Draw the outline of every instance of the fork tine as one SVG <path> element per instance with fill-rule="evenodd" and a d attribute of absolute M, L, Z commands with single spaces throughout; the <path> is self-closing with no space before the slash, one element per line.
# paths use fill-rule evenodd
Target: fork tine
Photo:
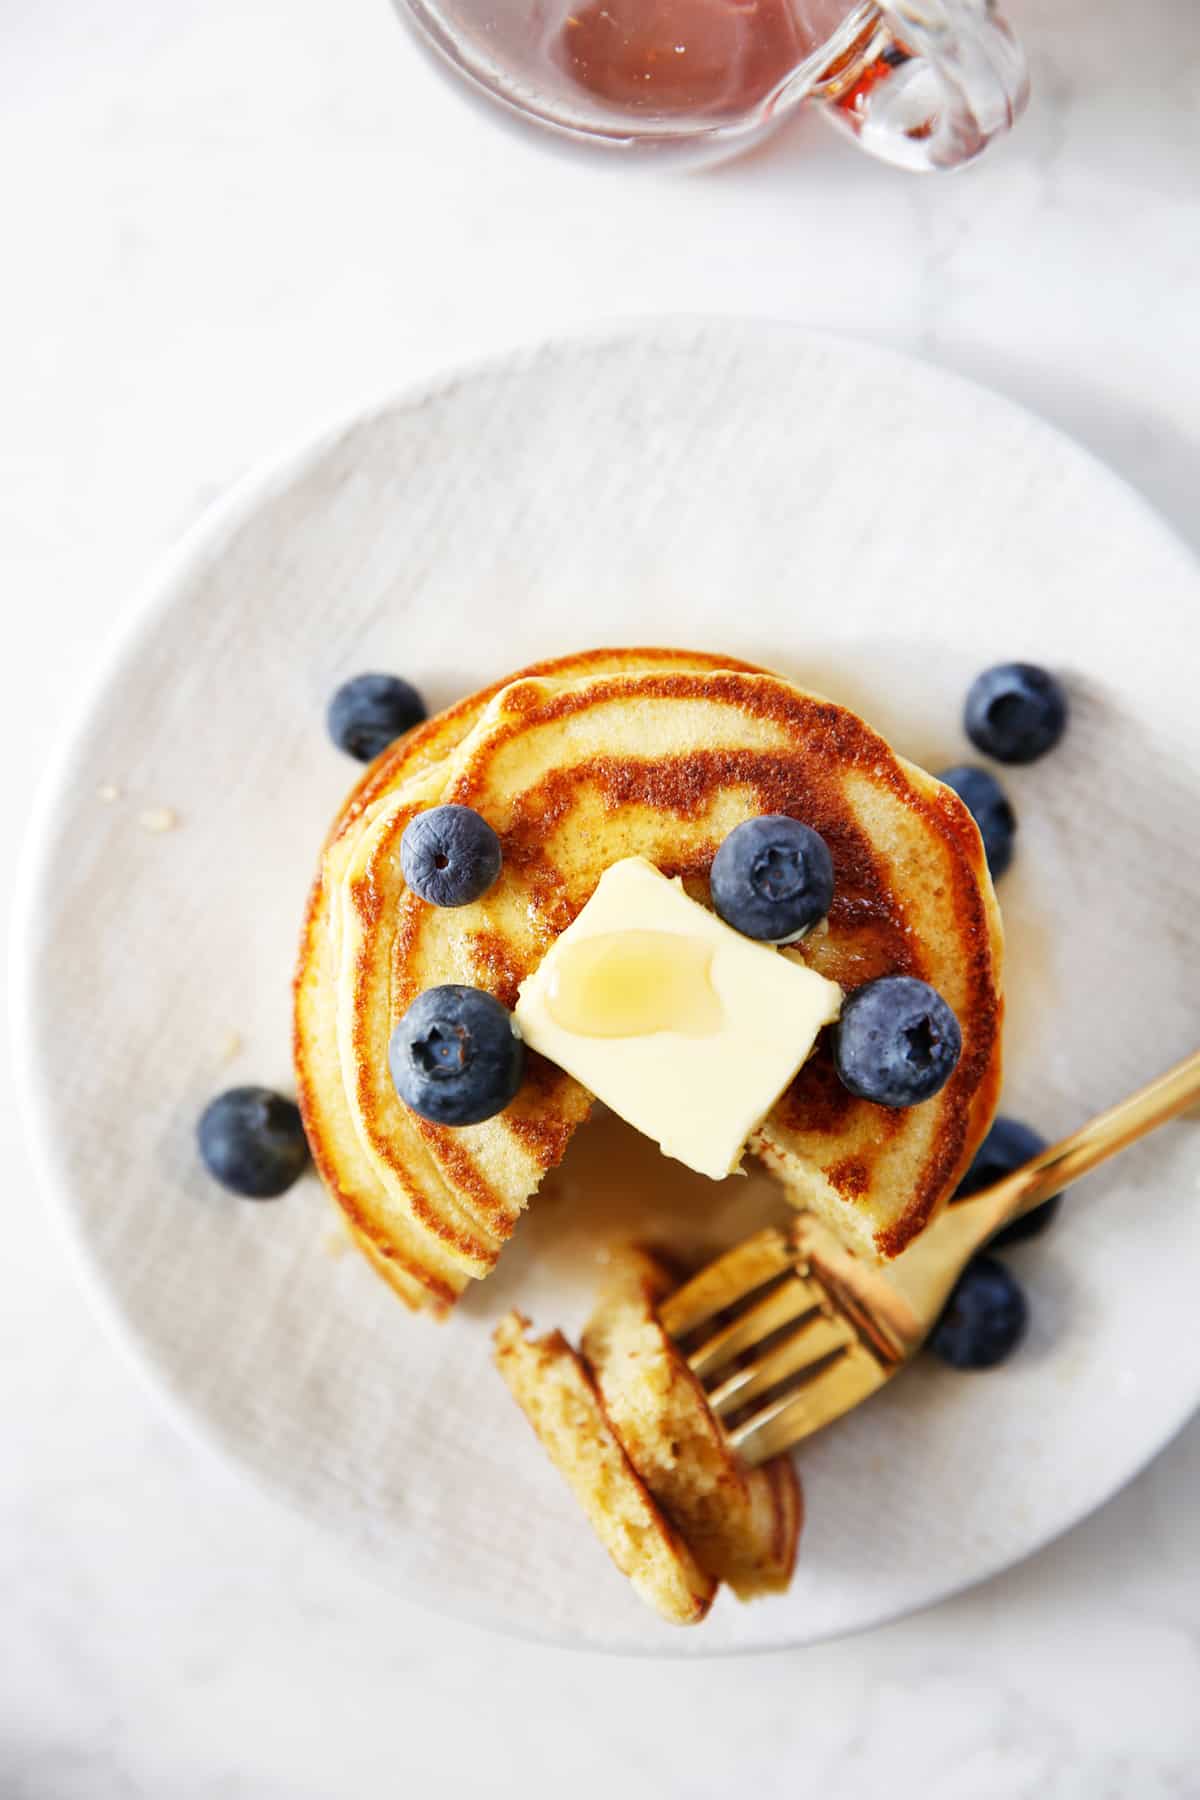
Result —
<path fill-rule="evenodd" d="M 890 1371 L 856 1341 L 807 1383 L 765 1405 L 728 1435 L 731 1443 L 751 1465 L 759 1465 L 817 1431 L 866 1399 L 887 1381 Z"/>
<path fill-rule="evenodd" d="M 687 1359 L 693 1374 L 702 1379 L 782 1327 L 806 1315 L 824 1309 L 826 1291 L 815 1281 L 795 1270 L 786 1280 L 699 1346 Z"/>
<path fill-rule="evenodd" d="M 846 1312 L 882 1357 L 902 1362 L 924 1338 L 925 1329 L 907 1298 L 898 1290 L 893 1281 L 849 1252 L 813 1214 L 799 1213 L 792 1227 L 792 1236 L 802 1262 L 825 1286 L 836 1309 Z"/>
<path fill-rule="evenodd" d="M 659 1320 L 671 1336 L 679 1339 L 716 1314 L 732 1306 L 748 1294 L 802 1260 L 789 1232 L 770 1226 L 747 1239 L 711 1263 L 664 1301 L 659 1309 Z"/>
<path fill-rule="evenodd" d="M 821 1312 L 811 1316 L 782 1342 L 751 1365 L 738 1369 L 707 1395 L 710 1406 L 720 1416 L 735 1410 L 792 1375 L 798 1375 L 833 1353 L 855 1342 L 855 1330 L 842 1314 Z"/>

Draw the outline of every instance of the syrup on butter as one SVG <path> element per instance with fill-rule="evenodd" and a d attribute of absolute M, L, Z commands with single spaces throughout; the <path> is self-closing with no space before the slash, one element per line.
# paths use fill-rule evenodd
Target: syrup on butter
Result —
<path fill-rule="evenodd" d="M 712 982 L 713 946 L 697 938 L 654 929 L 632 929 L 579 938 L 563 950 L 547 981 L 546 1004 L 549 1014 L 561 1028 L 576 1035 L 608 1038 L 637 1037 L 672 1030 L 687 1036 L 707 1036 L 721 1030 L 726 1012 Z"/>
<path fill-rule="evenodd" d="M 643 859 L 634 856 L 607 868 L 590 900 L 520 989 L 515 1022 L 531 1048 L 558 1064 L 626 1121 L 659 1143 L 664 1153 L 717 1180 L 738 1168 L 746 1141 L 810 1054 L 820 1029 L 839 1016 L 841 988 L 779 950 L 741 936 Z"/>

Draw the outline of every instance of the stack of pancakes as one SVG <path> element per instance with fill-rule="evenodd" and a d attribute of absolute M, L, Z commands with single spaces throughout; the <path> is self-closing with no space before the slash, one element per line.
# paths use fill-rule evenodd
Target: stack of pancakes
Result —
<path fill-rule="evenodd" d="M 796 1204 L 816 1210 L 852 1249 L 878 1258 L 899 1254 L 947 1200 L 989 1123 L 999 1088 L 1001 928 L 977 830 L 957 795 L 900 757 L 856 715 L 779 677 L 726 658 L 661 650 L 596 651 L 526 670 L 421 725 L 372 765 L 334 823 L 310 899 L 296 981 L 295 1048 L 301 1106 L 318 1168 L 363 1251 L 409 1305 L 445 1312 L 472 1279 L 486 1277 L 547 1170 L 560 1160 L 592 1099 L 569 1075 L 531 1054 L 522 1091 L 507 1110 L 481 1124 L 453 1129 L 420 1119 L 394 1093 L 386 1054 L 393 1026 L 422 989 L 453 981 L 485 988 L 511 1009 L 520 985 L 587 901 L 607 866 L 640 854 L 707 905 L 709 868 L 719 843 L 737 823 L 764 813 L 789 813 L 818 830 L 831 848 L 836 886 L 828 921 L 786 952 L 849 989 L 880 975 L 916 974 L 942 992 L 962 1024 L 963 1054 L 952 1079 L 933 1101 L 899 1112 L 854 1097 L 838 1083 L 827 1047 L 820 1044 L 749 1144 Z M 398 855 L 404 828 L 419 810 L 448 801 L 474 807 L 500 834 L 504 858 L 500 879 L 478 902 L 439 910 L 406 889 Z"/>

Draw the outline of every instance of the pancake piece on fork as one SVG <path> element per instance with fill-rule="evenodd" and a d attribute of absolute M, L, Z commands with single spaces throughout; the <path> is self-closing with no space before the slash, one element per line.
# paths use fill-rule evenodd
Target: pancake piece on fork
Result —
<path fill-rule="evenodd" d="M 511 1311 L 495 1331 L 494 1362 L 559 1473 L 565 1478 L 612 1558 L 644 1601 L 674 1623 L 698 1623 L 723 1580 L 743 1599 L 786 1588 L 793 1572 L 803 1509 L 799 1483 L 789 1457 L 752 1470 L 731 1450 L 699 1384 L 657 1318 L 656 1304 L 676 1285 L 670 1267 L 648 1251 L 630 1248 L 614 1256 L 577 1355 L 559 1331 L 529 1342 L 526 1319 Z"/>
<path fill-rule="evenodd" d="M 670 1523 L 635 1470 L 609 1420 L 590 1371 L 559 1331 L 531 1341 L 527 1336 L 528 1320 L 511 1311 L 496 1328 L 494 1358 L 496 1366 L 556 1468 L 568 1483 L 613 1560 L 647 1605 L 673 1624 L 694 1624 L 706 1617 L 718 1584 L 701 1566 L 680 1534 Z"/>
<path fill-rule="evenodd" d="M 667 1264 L 646 1250 L 627 1248 L 614 1254 L 596 1308 L 582 1335 L 581 1348 L 613 1427 L 639 1476 L 710 1576 L 727 1583 L 742 1600 L 785 1588 L 792 1577 L 802 1516 L 801 1490 L 792 1463 L 786 1455 L 752 1469 L 732 1450 L 700 1384 L 676 1344 L 657 1319 L 657 1305 L 678 1284 Z"/>

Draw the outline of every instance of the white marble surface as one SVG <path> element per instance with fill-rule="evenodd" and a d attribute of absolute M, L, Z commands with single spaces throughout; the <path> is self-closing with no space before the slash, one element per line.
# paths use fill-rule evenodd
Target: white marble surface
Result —
<path fill-rule="evenodd" d="M 1200 549 L 1200 108 L 1200 13 L 1193 0 L 1025 0 L 1012 8 L 1031 44 L 1037 98 L 1018 135 L 965 177 L 926 183 L 876 169 L 804 122 L 753 158 L 707 176 L 672 182 L 559 160 L 493 128 L 415 59 L 380 0 L 174 0 L 9 0 L 0 19 L 0 605 L 4 626 L 0 824 L 13 861 L 40 760 L 143 569 L 214 494 L 260 455 L 334 411 L 450 358 L 600 318 L 684 309 L 790 317 L 897 343 L 989 381 L 1069 428 L 1136 482 Z M 415 1787 L 440 1795 L 508 1790 L 661 1796 L 922 1794 L 932 1800 L 1200 1796 L 1200 1424 L 1099 1516 L 1023 1569 L 925 1616 L 844 1644 L 741 1663 L 621 1664 L 528 1649 L 423 1618 L 345 1571 L 335 1552 L 198 1460 L 159 1417 L 87 1316 L 32 1187 L 6 1080 L 0 1086 L 8 1203 L 0 1329 L 0 1796 L 32 1800 L 216 1796 L 315 1800 Z"/>

